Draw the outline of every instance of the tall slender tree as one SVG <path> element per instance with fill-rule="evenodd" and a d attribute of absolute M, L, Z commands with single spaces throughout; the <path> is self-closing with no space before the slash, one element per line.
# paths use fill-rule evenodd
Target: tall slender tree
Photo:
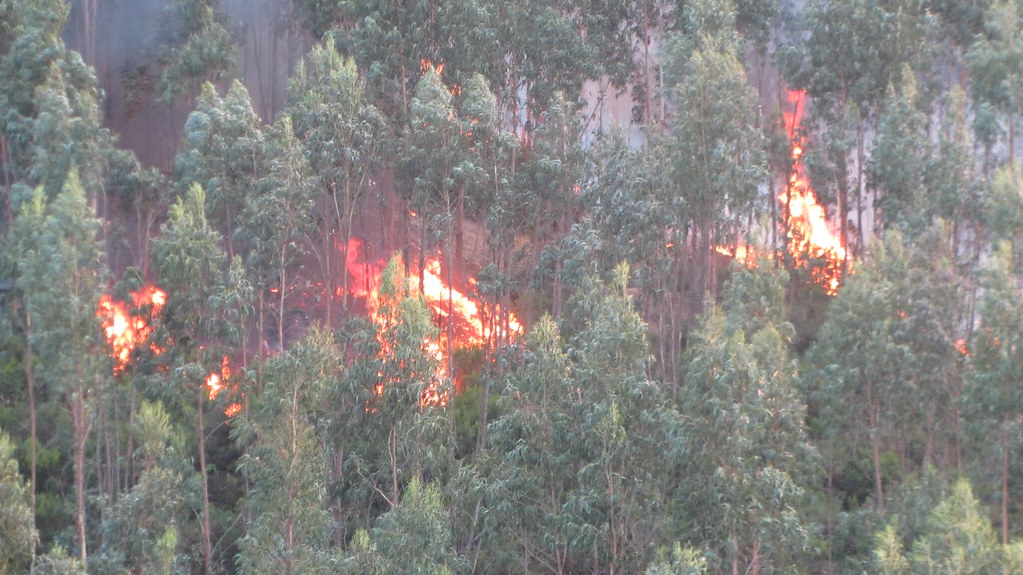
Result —
<path fill-rule="evenodd" d="M 206 376 L 220 365 L 217 337 L 224 327 L 218 318 L 214 305 L 225 259 L 220 236 L 207 222 L 205 194 L 199 184 L 192 184 L 187 193 L 171 206 L 167 223 L 163 225 L 161 235 L 153 241 L 154 263 L 160 283 L 169 293 L 164 311 L 164 321 L 173 344 L 173 379 L 193 395 L 196 418 L 196 434 L 202 501 L 200 538 L 202 546 L 203 574 L 213 571 L 212 525 L 207 462 L 205 410 L 209 394 L 205 384 Z"/>
<path fill-rule="evenodd" d="M 104 360 L 100 344 L 100 331 L 96 314 L 99 298 L 106 283 L 106 272 L 99 232 L 100 224 L 87 205 L 86 195 L 74 171 L 62 189 L 50 204 L 46 204 L 40 187 L 32 201 L 25 204 L 24 217 L 32 218 L 40 228 L 36 252 L 24 256 L 36 260 L 35 265 L 22 265 L 19 281 L 27 314 L 34 318 L 31 345 L 38 351 L 40 374 L 52 388 L 59 391 L 68 409 L 73 431 L 73 461 L 76 498 L 76 554 L 82 563 L 87 563 L 87 531 L 85 450 L 94 421 L 95 390 L 102 388 Z"/>

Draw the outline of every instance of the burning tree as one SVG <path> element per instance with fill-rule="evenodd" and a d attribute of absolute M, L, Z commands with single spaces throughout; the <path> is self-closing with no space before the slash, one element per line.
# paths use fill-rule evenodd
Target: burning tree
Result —
<path fill-rule="evenodd" d="M 226 344 L 237 343 L 236 325 L 224 318 L 244 303 L 237 297 L 241 292 L 228 285 L 226 280 L 238 276 L 224 272 L 225 255 L 220 244 L 221 236 L 209 226 L 205 213 L 206 201 L 203 189 L 194 183 L 185 196 L 178 199 L 170 208 L 168 221 L 162 228 L 162 233 L 154 242 L 154 263 L 159 275 L 160 284 L 166 287 L 168 295 L 164 313 L 164 325 L 173 344 L 167 352 L 171 354 L 172 382 L 181 384 L 186 395 L 182 398 L 184 405 L 188 406 L 187 391 L 194 393 L 199 466 L 202 483 L 202 536 L 204 572 L 209 573 L 213 557 L 206 448 L 205 403 L 216 394 L 206 385 L 209 374 L 220 368 L 224 355 L 220 347 Z M 239 265 L 236 259 L 231 267 Z"/>
<path fill-rule="evenodd" d="M 316 45 L 299 65 L 288 86 L 287 109 L 292 118 L 296 135 L 300 140 L 314 169 L 319 175 L 327 191 L 326 211 L 330 225 L 320 225 L 323 233 L 321 245 L 316 253 L 325 277 L 327 298 L 325 323 L 332 326 L 332 302 L 337 291 L 334 283 L 336 268 L 341 267 L 341 292 L 346 310 L 349 302 L 349 272 L 343 261 L 339 267 L 333 257 L 336 246 L 348 246 L 353 234 L 354 219 L 359 203 L 372 185 L 372 175 L 380 162 L 379 151 L 384 144 L 386 120 L 367 100 L 363 92 L 362 82 L 353 60 L 341 56 L 336 49 L 333 40 L 329 37 L 321 44 Z"/>
<path fill-rule="evenodd" d="M 443 476 L 448 464 L 451 428 L 446 415 L 434 406 L 445 404 L 452 392 L 450 379 L 444 378 L 438 364 L 437 332 L 428 307 L 422 298 L 411 294 L 399 258 L 392 258 L 382 274 L 379 310 L 374 313 L 372 323 L 359 322 L 350 326 L 351 339 L 348 345 L 355 358 L 328 399 L 329 405 L 338 405 L 343 412 L 331 421 L 331 452 L 340 459 L 333 474 L 346 501 L 359 503 L 337 511 L 346 518 L 355 519 L 380 507 L 390 509 L 397 505 L 404 487 L 415 477 Z"/>

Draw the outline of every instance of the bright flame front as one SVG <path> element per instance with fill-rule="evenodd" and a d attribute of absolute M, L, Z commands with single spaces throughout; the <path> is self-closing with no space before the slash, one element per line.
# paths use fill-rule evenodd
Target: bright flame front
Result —
<path fill-rule="evenodd" d="M 423 271 L 423 298 L 431 310 L 436 322 L 445 328 L 450 324 L 453 337 L 450 347 L 445 340 L 447 331 L 442 330 L 442 341 L 424 341 L 423 346 L 424 352 L 437 360 L 441 371 L 439 379 L 447 377 L 448 350 L 469 348 L 487 345 L 495 335 L 488 324 L 485 312 L 475 299 L 444 281 L 440 257 L 435 257 L 426 261 Z M 346 262 L 350 279 L 349 291 L 353 296 L 365 299 L 368 315 L 379 325 L 383 325 L 384 320 L 379 313 L 379 291 L 386 262 L 380 260 L 372 261 L 366 257 L 363 242 L 354 237 L 348 243 L 346 251 Z M 421 393 L 420 402 L 423 406 L 445 406 L 450 399 L 448 392 L 440 390 L 434 381 Z M 520 335 L 525 331 L 514 314 L 508 313 L 508 332 L 512 335 Z M 475 279 L 469 278 L 468 285 L 475 285 Z M 378 396 L 382 394 L 382 387 L 375 390 Z"/>
<path fill-rule="evenodd" d="M 110 355 L 113 360 L 115 376 L 123 374 L 131 360 L 133 351 L 140 346 L 147 344 L 156 355 L 160 354 L 165 349 L 154 341 L 149 341 L 153 331 L 151 322 L 161 311 L 166 302 L 166 293 L 154 285 L 149 284 L 130 294 L 131 307 L 107 294 L 101 295 L 96 315 L 100 320 L 105 338 L 111 349 Z"/>
<path fill-rule="evenodd" d="M 805 91 L 788 91 L 788 104 L 791 109 L 783 114 L 792 145 L 792 170 L 787 187 L 779 196 L 779 201 L 787 210 L 787 226 L 788 247 L 796 266 L 810 269 L 812 279 L 830 295 L 837 293 L 847 254 L 840 235 L 835 233 L 829 224 L 823 207 L 819 203 L 806 175 L 802 160 L 804 141 L 800 129 L 804 108 Z M 811 265 L 810 259 L 822 261 L 824 265 Z"/>

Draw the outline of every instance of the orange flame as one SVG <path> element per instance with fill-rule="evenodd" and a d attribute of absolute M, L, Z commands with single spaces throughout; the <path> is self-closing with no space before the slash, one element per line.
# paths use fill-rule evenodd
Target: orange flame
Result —
<path fill-rule="evenodd" d="M 840 236 L 832 230 L 823 207 L 819 203 L 806 175 L 802 161 L 804 146 L 803 137 L 799 130 L 802 120 L 805 91 L 790 90 L 787 95 L 788 110 L 783 114 L 791 145 L 792 170 L 787 186 L 777 197 L 785 213 L 785 225 L 787 230 L 788 248 L 795 261 L 795 266 L 808 269 L 814 283 L 822 287 L 828 295 L 836 295 L 847 254 Z M 746 246 L 740 245 L 734 249 L 729 246 L 715 246 L 716 252 L 734 259 L 750 267 L 755 267 L 757 254 Z"/>
<path fill-rule="evenodd" d="M 492 340 L 492 331 L 487 323 L 485 314 L 477 301 L 459 289 L 449 286 L 442 278 L 441 262 L 439 256 L 426 261 L 423 273 L 423 298 L 432 311 L 436 323 L 443 327 L 451 325 L 453 337 L 451 348 L 461 349 L 485 345 Z M 376 324 L 381 324 L 384 320 L 379 315 L 379 289 L 385 262 L 381 260 L 371 261 L 365 257 L 362 240 L 353 237 L 347 244 L 346 262 L 351 280 L 349 290 L 352 295 L 365 300 L 367 311 Z M 447 354 L 448 346 L 442 341 L 425 341 L 423 345 L 424 352 L 437 360 L 441 371 L 439 380 L 446 376 Z M 420 400 L 422 406 L 445 406 L 449 400 L 448 392 L 439 389 L 434 381 L 422 392 Z M 515 315 L 509 313 L 508 328 L 511 335 L 521 335 L 525 330 Z M 383 384 L 377 384 L 373 391 L 379 396 L 383 393 Z M 468 279 L 469 286 L 475 286 L 476 279 Z"/>
<path fill-rule="evenodd" d="M 207 377 L 205 381 L 208 396 L 211 401 L 216 399 L 221 392 L 227 389 L 237 392 L 237 384 L 229 385 L 231 382 L 232 374 L 229 357 L 225 355 L 222 359 L 219 373 L 215 371 L 210 373 Z M 241 411 L 242 406 L 238 402 L 234 402 L 225 407 L 224 414 L 228 417 L 233 417 Z"/>
<path fill-rule="evenodd" d="M 799 131 L 804 110 L 803 105 L 805 91 L 789 90 L 787 100 L 792 111 L 783 114 L 792 144 L 792 155 L 793 165 L 787 188 L 779 196 L 779 201 L 787 210 L 787 221 L 789 250 L 795 259 L 797 267 L 811 267 L 806 258 L 823 260 L 825 264 L 811 269 L 811 278 L 830 295 L 837 293 L 847 252 L 840 236 L 832 230 L 823 207 L 818 202 L 804 169 L 802 158 L 804 145 L 803 138 Z"/>
<path fill-rule="evenodd" d="M 208 395 L 210 400 L 215 400 L 220 391 L 224 388 L 220 375 L 215 372 L 211 372 L 206 379 L 206 385 L 208 388 Z"/>
<path fill-rule="evenodd" d="M 114 374 L 119 375 L 124 372 L 131 360 L 132 353 L 138 346 L 146 344 L 156 354 L 162 353 L 165 349 L 157 343 L 149 340 L 153 330 L 151 323 L 152 318 L 159 314 L 166 302 L 166 293 L 154 285 L 149 284 L 130 294 L 131 307 L 107 294 L 100 297 L 96 315 L 100 319 L 106 341 L 111 347 L 110 355 L 114 362 Z"/>

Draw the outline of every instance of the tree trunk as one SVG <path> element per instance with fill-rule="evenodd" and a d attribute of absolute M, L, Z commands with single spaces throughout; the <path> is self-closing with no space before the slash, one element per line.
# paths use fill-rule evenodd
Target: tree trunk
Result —
<path fill-rule="evenodd" d="M 389 457 L 390 461 L 392 485 L 391 486 L 391 499 L 390 504 L 393 509 L 398 504 L 399 498 L 399 485 L 397 469 L 398 465 L 397 460 L 397 447 L 396 428 L 392 426 L 390 430 L 389 439 Z"/>
<path fill-rule="evenodd" d="M 286 244 L 282 244 L 280 252 L 280 264 L 279 277 L 280 283 L 278 297 L 278 313 L 277 321 L 279 350 L 283 352 L 285 348 L 284 333 L 284 310 L 286 286 L 286 267 L 285 263 L 286 251 Z"/>
<path fill-rule="evenodd" d="M 455 237 L 454 272 L 454 278 L 461 286 L 464 281 L 465 277 L 463 273 L 464 257 L 464 205 L 465 191 L 464 186 L 459 189 L 459 193 L 456 205 L 456 228 L 454 233 Z"/>
<path fill-rule="evenodd" d="M 260 397 L 262 394 L 262 373 L 266 349 L 264 316 L 265 308 L 265 288 L 260 286 L 258 300 L 258 317 L 257 322 L 258 340 L 258 346 L 259 350 L 258 354 L 259 360 L 257 364 L 257 386 Z"/>
<path fill-rule="evenodd" d="M 33 517 L 35 517 L 37 481 L 37 432 L 35 403 L 33 354 L 31 344 L 32 328 L 31 315 L 26 312 L 26 347 L 24 363 L 29 405 L 30 447 L 30 507 Z"/>
<path fill-rule="evenodd" d="M 1002 429 L 1002 484 L 1001 519 L 1002 545 L 1008 545 L 1009 533 L 1008 504 L 1009 496 L 1008 482 L 1009 478 L 1010 446 L 1008 432 L 1009 416 L 1005 414 Z"/>
<path fill-rule="evenodd" d="M 202 504 L 203 508 L 202 527 L 203 561 L 203 574 L 211 573 L 212 560 L 210 508 L 205 450 L 204 409 L 204 402 L 205 386 L 201 384 L 198 386 L 197 405 L 197 411 L 198 415 L 197 428 L 200 471 L 202 482 Z"/>
<path fill-rule="evenodd" d="M 884 515 L 884 499 L 881 466 L 880 447 L 880 435 L 878 427 L 878 412 L 880 408 L 874 406 L 871 402 L 870 407 L 870 418 L 869 416 L 871 431 L 872 455 L 874 470 L 876 505 L 876 510 L 879 515 Z"/>
<path fill-rule="evenodd" d="M 88 431 L 88 423 L 86 419 L 84 395 L 84 385 L 79 384 L 77 389 L 73 390 L 69 401 L 74 437 L 73 472 L 76 496 L 76 515 L 75 524 L 78 541 L 78 557 L 83 564 L 87 564 L 88 557 L 87 552 L 85 503 L 85 453 Z"/>

